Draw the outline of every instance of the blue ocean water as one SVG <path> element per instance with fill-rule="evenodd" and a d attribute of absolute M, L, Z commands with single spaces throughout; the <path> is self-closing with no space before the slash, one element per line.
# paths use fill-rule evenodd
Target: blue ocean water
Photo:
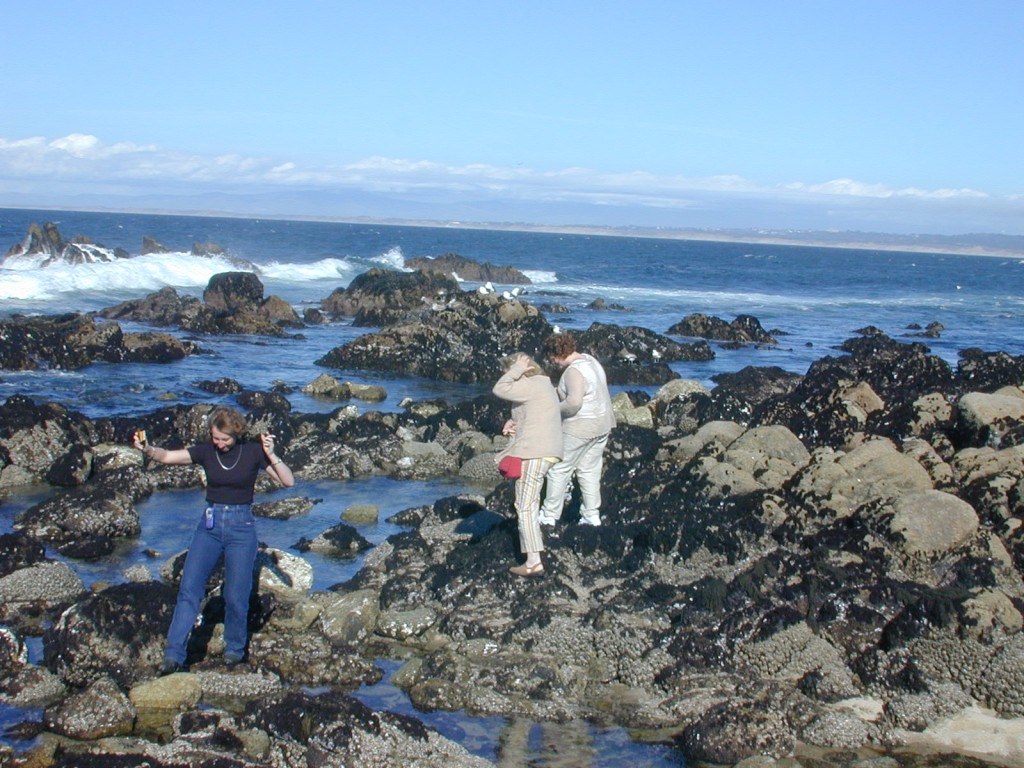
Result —
<path fill-rule="evenodd" d="M 132 258 L 97 264 L 47 266 L 12 258 L 0 264 L 0 315 L 95 311 L 172 285 L 180 294 L 201 295 L 211 275 L 238 268 L 227 259 L 192 256 L 193 243 L 213 243 L 257 269 L 268 295 L 279 295 L 302 312 L 371 267 L 401 269 L 406 258 L 454 253 L 478 261 L 517 267 L 532 278 L 524 298 L 534 304 L 559 304 L 569 311 L 548 318 L 562 327 L 584 329 L 594 322 L 639 326 L 663 333 L 686 315 L 698 312 L 731 320 L 742 313 L 757 317 L 765 329 L 781 332 L 777 348 L 719 349 L 711 362 L 673 364 L 680 376 L 713 385 L 714 374 L 771 364 L 799 374 L 861 328 L 872 324 L 894 337 L 904 337 L 912 324 L 942 323 L 941 338 L 921 341 L 954 366 L 961 350 L 972 347 L 1024 355 L 1024 259 L 665 239 L 620 235 L 588 235 L 381 224 L 63 211 L 0 210 L 0 253 L 22 241 L 31 223 L 55 222 L 66 240 L 81 234 L 110 249 L 123 248 Z M 0 372 L 0 399 L 17 393 L 61 403 L 92 418 L 148 412 L 171 403 L 211 402 L 211 396 L 194 383 L 229 376 L 248 389 L 268 389 L 277 381 L 292 387 L 292 407 L 299 412 L 328 411 L 338 405 L 304 396 L 299 389 L 325 371 L 313 363 L 332 348 L 368 331 L 340 323 L 306 328 L 295 338 L 204 337 L 196 339 L 208 353 L 167 365 L 94 365 L 78 371 Z M 261 539 L 285 549 L 330 527 L 349 504 L 380 503 L 382 520 L 400 510 L 464 490 L 458 483 L 401 483 L 375 478 L 347 483 L 298 484 L 297 494 L 324 499 L 308 516 L 296 521 L 261 521 Z M 143 535 L 107 560 L 73 564 L 87 584 L 118 579 L 126 566 L 143 563 L 156 575 L 161 562 L 143 554 L 149 548 L 169 556 L 183 547 L 201 496 L 196 493 L 164 493 L 141 505 Z M 666 747 L 635 743 L 619 730 L 590 727 L 589 765 L 682 765 L 681 757 Z M 362 408 L 397 409 L 402 398 L 446 397 L 450 402 L 487 388 L 383 377 L 370 371 L 329 371 L 342 380 L 383 384 L 388 400 Z M 506 723 L 500 719 L 473 719 L 457 713 L 417 713 L 479 754 L 494 758 Z M 0 501 L 0 532 L 8 530 L 16 514 L 52 491 L 33 487 Z M 351 577 L 360 561 L 315 560 L 316 590 Z M 398 710 L 410 705 L 386 684 L 364 692 L 370 703 Z M 360 531 L 375 544 L 398 529 L 384 522 Z M 172 252 L 139 256 L 146 235 L 159 241 Z M 594 310 L 586 307 L 599 297 L 626 310 Z M 530 765 L 549 765 L 540 746 Z"/>
<path fill-rule="evenodd" d="M 66 239 L 80 233 L 109 248 L 122 248 L 135 257 L 112 263 L 46 267 L 9 260 L 0 265 L 0 314 L 96 310 L 173 285 L 182 294 L 200 295 L 212 274 L 236 268 L 228 260 L 191 256 L 192 243 L 218 243 L 230 256 L 254 263 L 269 295 L 278 294 L 302 312 L 371 267 L 401 268 L 405 258 L 455 253 L 475 260 L 520 268 L 534 280 L 525 298 L 533 304 L 564 304 L 571 312 L 548 318 L 565 328 L 586 328 L 593 322 L 641 326 L 662 333 L 689 313 L 699 312 L 731 320 L 741 314 L 755 315 L 766 329 L 784 332 L 777 349 L 717 349 L 713 362 L 674 364 L 681 376 L 711 384 L 714 373 L 737 371 L 746 365 L 775 365 L 798 374 L 864 325 L 875 325 L 895 338 L 907 335 L 910 324 L 942 323 L 941 338 L 926 340 L 933 352 L 954 364 L 961 349 L 972 347 L 1022 354 L 1021 330 L 1024 313 L 1024 259 L 609 236 L 258 219 L 14 210 L 0 210 L 0 251 L 22 241 L 31 222 L 55 221 Z M 173 392 L 186 400 L 203 396 L 188 387 L 192 382 L 230 374 L 249 388 L 265 388 L 278 379 L 298 389 L 324 371 L 311 364 L 326 351 L 366 331 L 340 324 L 303 330 L 303 339 L 202 338 L 203 347 L 214 353 L 169 366 L 96 366 L 79 372 L 2 374 L 0 397 L 27 388 L 94 416 L 151 409 L 154 392 Z M 385 409 L 406 395 L 451 396 L 476 391 L 423 381 L 385 381 L 391 395 Z M 173 253 L 139 256 L 144 236 L 155 238 Z M 626 307 L 628 311 L 586 309 L 595 298 Z M 352 371 L 347 377 L 355 381 L 380 381 L 379 374 Z M 299 410 L 315 410 L 325 405 L 300 398 L 292 404 Z"/>

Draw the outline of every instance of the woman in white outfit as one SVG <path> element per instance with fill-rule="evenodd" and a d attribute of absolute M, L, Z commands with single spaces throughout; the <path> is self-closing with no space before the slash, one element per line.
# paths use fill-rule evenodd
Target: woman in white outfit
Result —
<path fill-rule="evenodd" d="M 544 348 L 549 360 L 564 369 L 557 388 L 562 419 L 563 445 L 563 459 L 549 470 L 544 502 L 540 512 L 540 524 L 552 525 L 560 518 L 571 476 L 575 472 L 582 499 L 581 524 L 600 525 L 601 492 L 600 487 L 603 468 L 603 455 L 610 432 L 616 424 L 604 369 L 594 357 L 577 351 L 574 338 L 568 334 L 556 334 L 546 338 Z"/>

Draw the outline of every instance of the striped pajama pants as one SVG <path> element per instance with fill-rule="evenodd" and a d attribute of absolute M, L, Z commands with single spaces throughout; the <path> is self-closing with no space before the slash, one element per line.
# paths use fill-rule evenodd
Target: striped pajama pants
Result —
<path fill-rule="evenodd" d="M 517 514 L 520 548 L 523 553 L 542 552 L 544 548 L 539 519 L 540 498 L 545 476 L 553 463 L 545 458 L 523 459 L 521 476 L 515 482 L 515 505 Z"/>

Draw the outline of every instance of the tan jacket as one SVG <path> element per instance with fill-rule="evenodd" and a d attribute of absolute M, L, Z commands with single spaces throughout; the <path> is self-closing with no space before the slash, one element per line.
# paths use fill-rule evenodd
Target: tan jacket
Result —
<path fill-rule="evenodd" d="M 514 404 L 511 416 L 516 425 L 516 432 L 510 443 L 497 459 L 510 455 L 525 459 L 538 458 L 561 459 L 563 454 L 561 420 L 558 396 L 549 378 L 545 375 L 523 376 L 523 369 L 515 364 L 495 384 L 492 390 L 493 394 Z"/>

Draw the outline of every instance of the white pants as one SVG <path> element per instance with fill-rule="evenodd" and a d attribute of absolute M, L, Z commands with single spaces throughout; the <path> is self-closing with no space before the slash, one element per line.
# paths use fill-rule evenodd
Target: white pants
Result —
<path fill-rule="evenodd" d="M 600 486 L 603 467 L 603 455 L 608 439 L 608 434 L 593 438 L 579 438 L 563 433 L 563 460 L 551 467 L 547 474 L 547 484 L 544 502 L 540 512 L 540 523 L 552 524 L 560 518 L 571 476 L 575 472 L 582 499 L 581 522 L 600 526 L 600 515 L 601 497 Z"/>

